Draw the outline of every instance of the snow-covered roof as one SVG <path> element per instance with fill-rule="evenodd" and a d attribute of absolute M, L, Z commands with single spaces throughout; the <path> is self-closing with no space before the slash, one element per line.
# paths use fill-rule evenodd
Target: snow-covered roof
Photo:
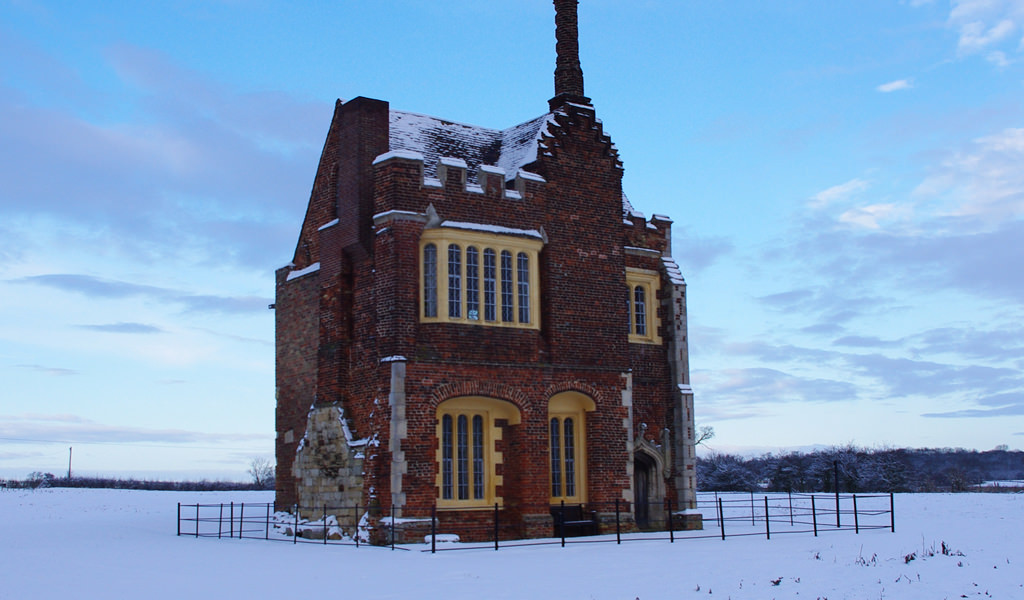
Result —
<path fill-rule="evenodd" d="M 402 111 L 390 110 L 390 153 L 417 153 L 423 156 L 425 176 L 435 176 L 438 159 L 460 159 L 465 161 L 471 180 L 482 165 L 491 165 L 503 169 L 507 179 L 514 178 L 520 169 L 536 160 L 538 143 L 548 124 L 553 121 L 553 113 L 547 113 L 532 120 L 504 130 L 498 130 L 449 121 L 426 115 Z"/>

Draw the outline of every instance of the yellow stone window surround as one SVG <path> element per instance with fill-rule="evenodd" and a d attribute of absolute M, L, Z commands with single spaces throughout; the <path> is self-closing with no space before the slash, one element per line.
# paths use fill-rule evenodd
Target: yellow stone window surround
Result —
<path fill-rule="evenodd" d="M 661 276 L 656 271 L 626 267 L 626 281 L 628 289 L 629 323 L 629 343 L 662 344 L 662 339 L 658 333 L 661 321 L 657 314 L 658 305 L 657 294 L 660 289 Z M 642 299 L 643 305 L 638 301 Z"/>
<path fill-rule="evenodd" d="M 557 394 L 551 397 L 548 408 L 549 444 L 549 487 L 550 503 L 555 504 L 562 502 L 570 503 L 584 503 L 587 499 L 587 458 L 586 413 L 596 410 L 596 404 L 590 397 L 578 392 L 569 391 Z"/>
<path fill-rule="evenodd" d="M 497 474 L 497 465 L 503 464 L 503 453 L 495 449 L 496 443 L 502 439 L 502 428 L 497 425 L 497 420 L 506 420 L 508 425 L 518 425 L 521 421 L 521 413 L 515 405 L 503 400 L 477 396 L 467 396 L 450 399 L 439 404 L 436 412 L 437 420 L 436 433 L 438 444 L 436 455 L 437 473 L 436 477 L 437 503 L 438 508 L 493 508 L 494 504 L 502 505 L 503 498 L 497 495 L 497 488 L 503 484 L 503 476 Z M 463 442 L 459 440 L 459 417 L 465 418 L 466 436 Z M 482 422 L 482 431 L 474 431 L 473 420 L 479 417 Z M 479 461 L 475 460 L 475 448 L 481 448 L 482 454 Z M 466 493 L 460 498 L 460 485 L 465 486 Z M 446 419 L 450 430 L 445 433 Z M 482 493 L 475 493 L 478 484 Z M 483 436 L 478 441 L 477 434 Z"/>
<path fill-rule="evenodd" d="M 540 295 L 539 254 L 545 242 L 540 238 L 523 235 L 512 235 L 487 231 L 442 226 L 425 230 L 420 239 L 420 276 L 419 313 L 421 322 L 446 322 L 529 329 L 540 329 Z M 492 308 L 486 308 L 489 299 Z M 452 297 L 453 289 L 458 296 Z"/>

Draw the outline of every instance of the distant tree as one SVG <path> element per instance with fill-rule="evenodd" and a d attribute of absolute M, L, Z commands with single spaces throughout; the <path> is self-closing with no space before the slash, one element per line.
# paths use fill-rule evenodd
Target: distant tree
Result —
<path fill-rule="evenodd" d="M 43 473 L 38 471 L 30 473 L 27 479 L 27 487 L 36 488 L 47 488 L 52 486 L 56 479 L 55 475 L 51 473 Z"/>
<path fill-rule="evenodd" d="M 252 457 L 249 468 L 247 472 L 252 478 L 254 486 L 260 489 L 269 489 L 273 487 L 275 483 L 275 466 L 273 462 L 263 457 Z"/>
<path fill-rule="evenodd" d="M 707 446 L 706 442 L 714 438 L 715 432 L 712 426 L 703 425 L 696 428 L 695 445 L 703 445 Z"/>
<path fill-rule="evenodd" d="M 709 456 L 698 460 L 697 471 L 699 489 L 711 491 L 753 491 L 756 487 L 758 477 L 743 459 L 734 455 L 713 453 Z"/>

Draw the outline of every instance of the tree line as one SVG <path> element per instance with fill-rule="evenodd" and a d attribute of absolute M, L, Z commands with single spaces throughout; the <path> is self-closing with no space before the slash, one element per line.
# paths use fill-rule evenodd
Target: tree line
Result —
<path fill-rule="evenodd" d="M 924 492 L 963 491 L 978 489 L 984 482 L 1017 480 L 1017 488 L 1024 487 L 1024 452 L 1000 446 L 988 451 L 969 450 L 960 448 L 932 448 L 916 449 L 894 448 L 868 449 L 846 444 L 805 453 L 766 454 L 750 458 L 714 452 L 697 460 L 698 489 L 706 491 L 834 492 L 837 480 L 840 493 L 873 492 Z"/>

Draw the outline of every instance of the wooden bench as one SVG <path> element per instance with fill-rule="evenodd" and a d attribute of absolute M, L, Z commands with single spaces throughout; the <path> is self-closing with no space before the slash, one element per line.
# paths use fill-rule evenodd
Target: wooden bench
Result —
<path fill-rule="evenodd" d="M 575 537 L 593 535 L 597 535 L 599 531 L 597 515 L 596 511 L 586 511 L 581 503 L 572 505 L 556 505 L 551 507 L 551 512 L 554 522 L 554 536 L 559 537 Z"/>

